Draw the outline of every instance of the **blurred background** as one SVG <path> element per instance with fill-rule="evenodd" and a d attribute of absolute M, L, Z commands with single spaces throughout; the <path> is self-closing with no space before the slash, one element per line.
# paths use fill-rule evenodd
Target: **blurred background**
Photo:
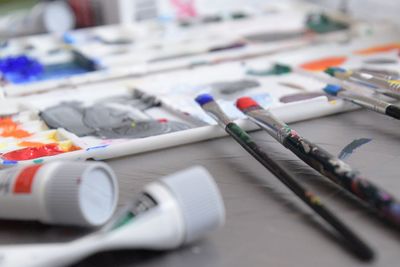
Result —
<path fill-rule="evenodd" d="M 136 23 L 146 21 L 156 21 L 164 23 L 177 20 L 183 21 L 200 17 L 214 16 L 230 12 L 251 12 L 256 13 L 265 3 L 277 5 L 295 1 L 291 0 L 270 1 L 266 0 L 146 0 L 69 0 L 50 1 L 28 0 L 0 0 L 0 38 L 4 38 L 50 32 L 64 32 L 71 29 L 91 27 L 101 25 L 124 23 Z M 400 25 L 398 14 L 400 7 L 400 2 L 391 0 L 308 0 L 308 2 L 333 10 L 339 10 L 346 13 L 357 19 L 369 21 L 386 21 Z M 374 12 L 379 7 L 379 12 Z"/>

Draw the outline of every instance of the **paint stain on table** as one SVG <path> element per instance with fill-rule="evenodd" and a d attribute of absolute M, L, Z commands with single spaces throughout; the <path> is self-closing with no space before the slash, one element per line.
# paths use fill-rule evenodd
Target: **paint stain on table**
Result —
<path fill-rule="evenodd" d="M 366 138 L 360 138 L 354 140 L 343 148 L 341 152 L 340 152 L 338 156 L 340 160 L 345 160 L 351 156 L 355 150 L 364 145 L 365 144 L 366 144 L 373 140 L 372 139 Z"/>

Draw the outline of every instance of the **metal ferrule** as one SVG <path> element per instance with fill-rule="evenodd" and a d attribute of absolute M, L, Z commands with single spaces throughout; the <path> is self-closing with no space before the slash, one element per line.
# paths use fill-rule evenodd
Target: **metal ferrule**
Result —
<path fill-rule="evenodd" d="M 400 92 L 396 92 L 391 90 L 383 89 L 376 89 L 376 92 L 384 95 L 395 99 L 400 100 Z"/>
<path fill-rule="evenodd" d="M 265 130 L 280 143 L 283 143 L 283 141 L 288 135 L 286 124 L 281 121 L 274 116 L 273 114 L 268 111 L 263 109 L 258 109 L 260 110 L 254 110 L 246 113 L 252 121 L 259 125 Z"/>
<path fill-rule="evenodd" d="M 400 92 L 400 82 L 397 80 L 390 80 L 389 79 L 388 84 L 389 89 L 394 90 L 392 91 Z"/>
<path fill-rule="evenodd" d="M 203 105 L 202 108 L 218 122 L 218 124 L 224 127 L 232 121 L 222 110 L 216 102 L 210 102 L 208 103 Z"/>
<path fill-rule="evenodd" d="M 366 96 L 358 94 L 355 94 L 351 92 L 345 90 L 338 92 L 338 96 L 360 106 L 373 110 L 380 113 L 385 114 L 386 110 L 386 109 L 390 104 L 390 103 L 380 100 L 376 99 Z"/>
<path fill-rule="evenodd" d="M 388 89 L 394 91 L 400 91 L 400 83 L 396 80 L 388 79 L 370 74 L 366 73 L 352 72 L 351 75 L 352 78 L 360 80 L 374 85 L 381 88 Z"/>
<path fill-rule="evenodd" d="M 374 76 L 370 74 L 364 73 L 353 72 L 351 76 L 352 78 L 366 82 L 376 86 L 379 87 L 383 88 L 388 89 L 388 85 L 387 80 L 377 77 Z"/>

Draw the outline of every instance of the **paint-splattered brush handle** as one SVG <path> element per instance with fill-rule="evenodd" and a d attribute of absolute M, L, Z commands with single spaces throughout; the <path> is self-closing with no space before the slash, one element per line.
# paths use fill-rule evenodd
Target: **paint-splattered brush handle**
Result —
<path fill-rule="evenodd" d="M 397 226 L 400 226 L 400 203 L 391 195 L 360 176 L 358 172 L 354 170 L 349 165 L 318 146 L 300 136 L 293 130 L 288 127 L 285 130 L 287 135 L 282 139 L 282 144 L 313 168 L 329 178 L 333 182 L 341 186 L 375 209 L 382 218 L 391 223 Z"/>
<path fill-rule="evenodd" d="M 373 251 L 354 233 L 340 220 L 322 204 L 318 197 L 306 190 L 278 163 L 270 158 L 251 138 L 247 133 L 234 123 L 228 123 L 224 129 L 249 153 L 272 173 L 313 210 L 319 215 L 349 242 L 349 248 L 362 259 L 369 260 L 373 258 Z"/>
<path fill-rule="evenodd" d="M 386 101 L 350 91 L 346 89 L 341 86 L 336 85 L 328 84 L 323 90 L 328 94 L 339 97 L 345 100 L 365 108 L 379 113 L 384 114 L 396 119 L 400 119 L 400 108 Z"/>

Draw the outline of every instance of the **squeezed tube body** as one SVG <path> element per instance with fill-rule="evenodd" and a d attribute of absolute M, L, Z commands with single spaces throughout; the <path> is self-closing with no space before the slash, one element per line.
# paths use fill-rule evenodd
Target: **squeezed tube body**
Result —
<path fill-rule="evenodd" d="M 58 161 L 49 163 L 12 168 L 0 171 L 0 219 L 35 220 L 45 223 L 84 226 L 98 226 L 104 224 L 112 215 L 116 207 L 118 196 L 118 187 L 114 173 L 105 163 L 71 162 Z"/>

